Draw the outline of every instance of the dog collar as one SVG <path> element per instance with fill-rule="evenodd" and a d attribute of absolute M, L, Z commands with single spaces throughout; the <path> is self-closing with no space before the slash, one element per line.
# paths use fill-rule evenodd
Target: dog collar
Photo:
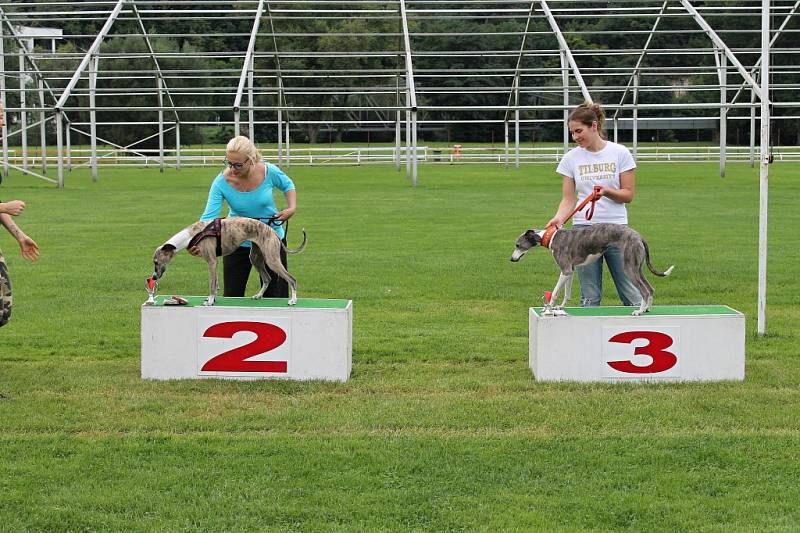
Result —
<path fill-rule="evenodd" d="M 558 226 L 550 226 L 546 228 L 541 238 L 540 245 L 545 248 L 549 248 L 551 242 L 553 237 L 558 230 Z"/>

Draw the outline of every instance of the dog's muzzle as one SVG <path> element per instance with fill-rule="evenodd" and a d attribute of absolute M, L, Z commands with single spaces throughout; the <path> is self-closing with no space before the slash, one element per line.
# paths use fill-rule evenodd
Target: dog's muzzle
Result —
<path fill-rule="evenodd" d="M 514 262 L 518 262 L 525 254 L 526 252 L 518 250 L 515 250 L 512 254 L 510 261 Z"/>

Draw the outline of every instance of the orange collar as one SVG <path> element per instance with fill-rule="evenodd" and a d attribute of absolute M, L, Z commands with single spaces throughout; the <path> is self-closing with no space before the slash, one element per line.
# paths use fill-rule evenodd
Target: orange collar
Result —
<path fill-rule="evenodd" d="M 553 237 L 558 230 L 557 226 L 553 225 L 546 228 L 541 238 L 540 245 L 545 248 L 549 248 L 550 243 Z"/>

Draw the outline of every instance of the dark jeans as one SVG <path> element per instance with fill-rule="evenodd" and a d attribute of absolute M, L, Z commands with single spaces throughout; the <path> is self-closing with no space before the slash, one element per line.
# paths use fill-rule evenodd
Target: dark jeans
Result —
<path fill-rule="evenodd" d="M 250 247 L 239 247 L 238 249 L 223 258 L 223 272 L 224 286 L 223 297 L 240 297 L 245 296 L 246 287 L 252 266 L 249 259 Z M 278 298 L 289 298 L 289 284 L 268 268 L 266 268 L 271 278 L 263 297 Z M 287 268 L 287 254 L 283 248 L 280 253 L 281 263 Z M 283 243 L 287 244 L 284 238 Z"/>

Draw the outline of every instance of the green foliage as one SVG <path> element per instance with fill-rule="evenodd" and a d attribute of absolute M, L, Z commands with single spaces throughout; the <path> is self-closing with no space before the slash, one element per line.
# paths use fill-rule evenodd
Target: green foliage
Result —
<path fill-rule="evenodd" d="M 63 191 L 13 172 L 1 190 L 3 199 L 23 197 L 29 206 L 17 222 L 41 244 L 42 257 L 35 265 L 23 261 L 5 232 L 0 237 L 14 282 L 15 315 L 0 332 L 0 513 L 7 530 L 405 531 L 410 530 L 793 530 L 798 528 L 800 425 L 796 228 L 797 166 L 776 163 L 770 170 L 768 336 L 756 338 L 758 169 L 732 164 L 723 180 L 715 163 L 640 165 L 636 200 L 630 206 L 631 224 L 647 237 L 656 266 L 676 264 L 672 277 L 654 280 L 657 304 L 725 303 L 747 314 L 747 378 L 743 383 L 603 384 L 536 383 L 528 367 L 528 309 L 558 278 L 550 254 L 535 252 L 516 265 L 508 261 L 516 235 L 549 219 L 561 196 L 553 165 L 529 165 L 517 170 L 490 165 L 422 166 L 417 189 L 391 167 L 294 167 L 287 169 L 299 188 L 299 210 L 290 225 L 290 246 L 303 226 L 310 236 L 306 253 L 289 259 L 302 297 L 354 299 L 353 376 L 347 383 L 194 381 L 154 382 L 139 379 L 139 312 L 153 249 L 200 214 L 214 170 L 101 169 L 100 181 L 92 183 L 85 169 L 68 175 Z M 163 294 L 203 294 L 208 286 L 204 262 L 181 254 L 159 286 Z M 604 303 L 618 302 L 608 280 Z"/>
<path fill-rule="evenodd" d="M 283 94 L 284 117 L 309 143 L 320 142 L 324 122 L 351 121 L 326 134 L 338 140 L 367 142 L 366 121 L 379 121 L 385 136 L 394 133 L 394 113 L 373 109 L 397 104 L 396 86 L 405 86 L 404 44 L 395 4 L 372 2 L 338 6 L 315 17 L 291 17 L 287 11 L 308 9 L 310 4 L 284 2 L 274 15 L 263 18 L 256 44 L 256 106 L 278 105 L 278 68 L 289 91 Z M 497 8 L 497 14 L 467 12 L 456 19 L 418 11 L 409 21 L 419 106 L 506 106 L 510 100 L 519 53 L 522 48 L 520 105 L 562 105 L 559 46 L 546 19 L 536 4 L 526 36 L 526 14 L 506 15 L 503 10 L 528 8 L 526 4 L 481 1 L 481 8 Z M 151 11 L 144 19 L 145 26 L 159 52 L 184 53 L 159 60 L 177 105 L 190 109 L 181 113 L 182 122 L 229 120 L 232 112 L 192 110 L 203 105 L 231 111 L 231 89 L 237 87 L 252 27 L 255 2 L 230 2 L 227 17 L 162 17 Z M 626 0 L 555 6 L 558 23 L 596 102 L 619 103 L 651 30 L 655 27 L 659 4 Z M 643 90 L 638 97 L 642 104 L 718 103 L 719 95 L 714 56 L 691 51 L 712 46 L 708 37 L 690 16 L 672 16 L 676 7 L 669 5 L 668 15 L 661 18 L 642 64 L 649 71 L 640 84 L 660 87 L 657 91 Z M 136 94 L 155 87 L 156 75 L 136 18 L 123 16 L 114 23 L 110 36 L 101 47 L 100 71 L 128 73 L 121 79 L 103 81 L 115 94 L 104 103 L 133 107 L 157 105 L 154 95 Z M 419 115 L 422 138 L 460 142 L 504 138 L 501 122 L 506 116 L 506 111 L 422 110 Z M 708 11 L 707 18 L 744 64 L 755 64 L 760 43 L 758 17 L 746 16 L 732 8 L 753 4 L 742 1 L 725 1 L 726 10 Z M 57 93 L 74 71 L 102 25 L 102 21 L 67 16 L 57 24 L 71 37 L 58 48 L 68 59 L 37 58 L 43 71 L 58 72 L 50 81 Z M 772 101 L 794 102 L 792 88 L 798 85 L 798 54 L 792 52 L 800 21 L 795 15 L 775 44 Z M 561 125 L 543 120 L 560 120 L 561 111 L 522 111 L 523 125 L 541 140 L 559 141 Z M 135 127 L 119 125 L 101 128 L 100 135 L 123 145 L 156 133 L 154 124 Z M 773 132 L 775 144 L 800 144 L 800 120 L 780 120 Z M 641 118 L 709 115 L 708 109 L 655 108 L 640 113 Z M 100 113 L 99 119 L 155 122 L 155 113 L 132 110 Z M 69 100 L 66 113 L 73 122 L 88 122 L 88 113 L 69 109 L 87 104 L 85 75 L 77 88 L 84 93 Z M 185 125 L 181 131 L 182 143 L 215 142 L 218 138 L 203 138 L 203 131 Z M 750 132 L 745 120 L 730 120 L 730 142 Z M 7 7 L 12 12 L 23 9 L 52 10 L 48 3 L 16 2 Z M 6 71 L 16 72 L 15 43 L 8 38 Z M 275 128 L 260 128 L 258 142 L 273 142 L 278 138 Z M 276 111 L 255 111 L 256 121 L 276 122 Z M 91 9 L 90 3 L 76 2 L 58 7 L 68 12 Z M 306 111 L 298 108 L 353 107 L 363 111 Z M 346 16 L 336 10 L 353 8 L 375 11 L 371 14 Z M 799 109 L 775 106 L 774 114 L 797 117 Z M 571 77 L 571 103 L 578 104 L 583 98 Z M 741 76 L 729 67 L 728 83 L 733 87 L 741 83 Z M 631 10 L 648 7 L 654 16 L 630 17 Z M 7 91 L 8 108 L 17 104 L 17 90 Z M 749 110 L 731 109 L 729 116 L 739 119 L 750 114 Z M 681 93 L 684 85 L 708 87 L 700 92 Z M 196 9 L 179 1 L 170 11 Z M 610 8 L 609 16 L 591 16 L 599 8 Z M 771 27 L 778 28 L 785 20 L 775 14 Z M 122 51 L 139 54 L 136 58 L 115 56 Z M 154 138 L 138 146 L 154 147 L 158 141 Z M 696 132 L 675 132 L 682 140 Z M 172 131 L 167 133 L 166 145 L 174 144 Z M 38 131 L 31 131 L 31 144 L 35 144 Z M 29 102 L 39 97 L 30 89 Z M 278 65 L 275 49 L 283 54 Z M 737 101 L 750 99 L 744 92 Z M 85 142 L 80 134 L 73 141 Z"/>

